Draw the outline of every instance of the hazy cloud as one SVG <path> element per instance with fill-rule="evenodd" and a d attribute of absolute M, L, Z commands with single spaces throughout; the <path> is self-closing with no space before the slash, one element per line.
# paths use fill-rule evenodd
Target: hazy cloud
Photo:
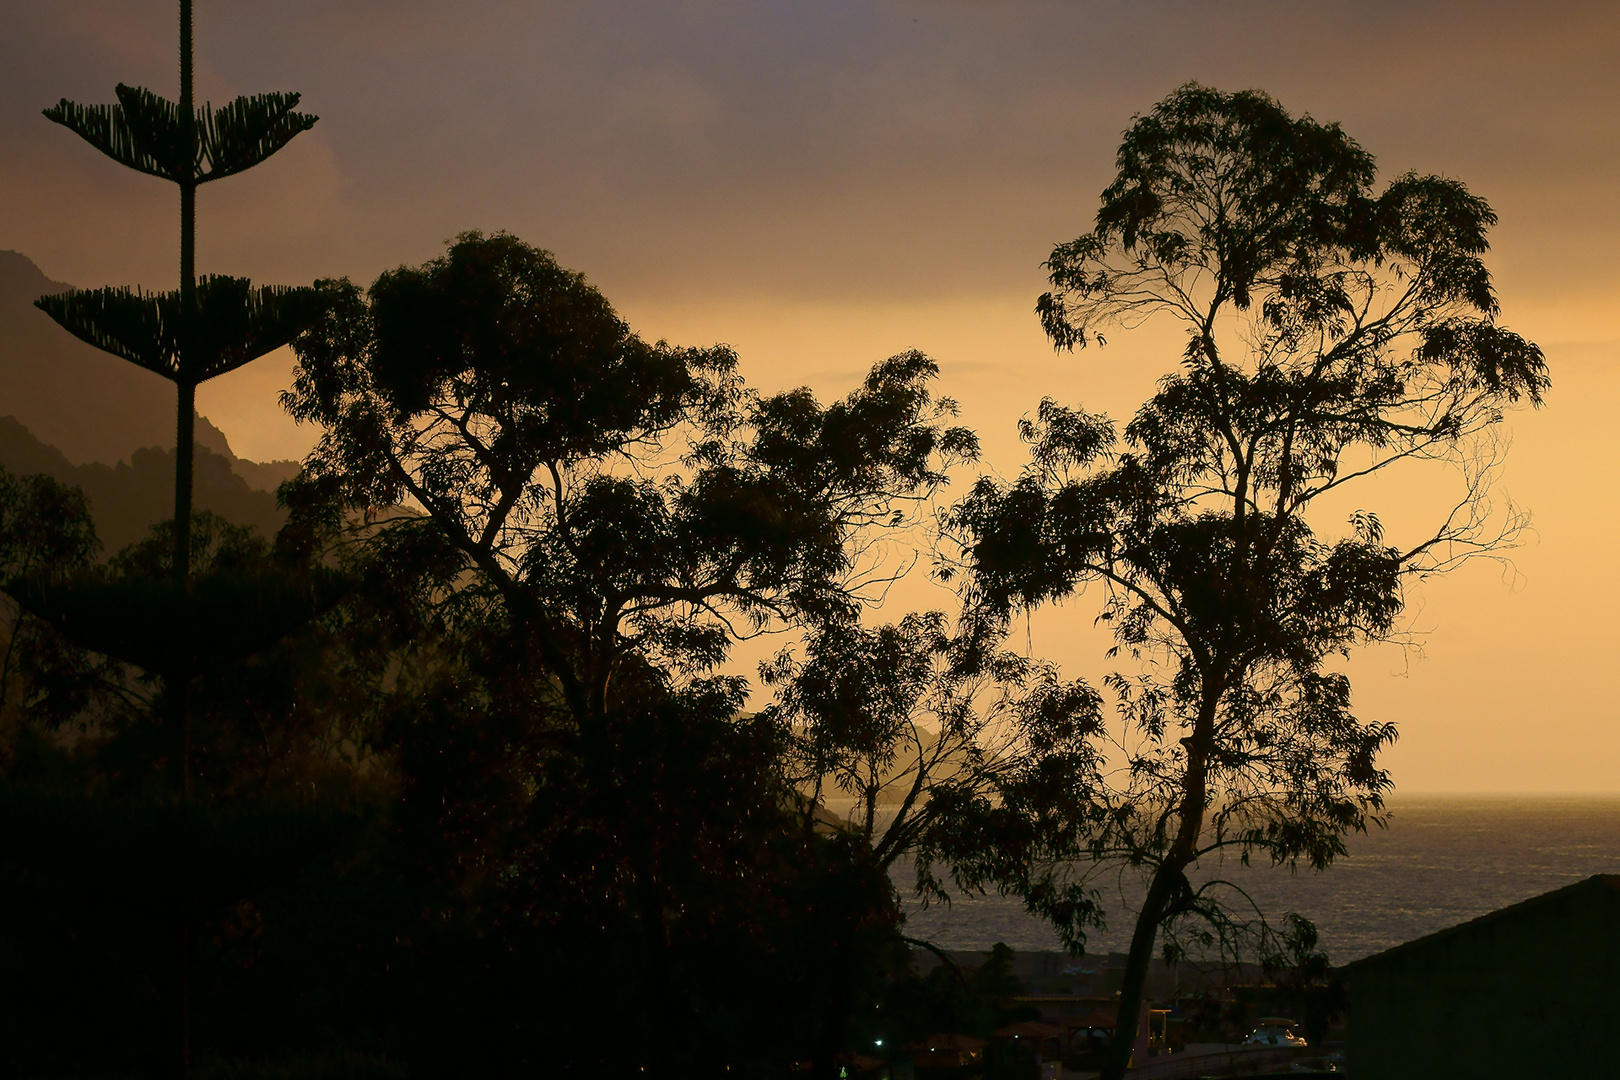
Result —
<path fill-rule="evenodd" d="M 239 197 L 218 204 L 217 255 L 297 278 L 338 269 L 365 277 L 390 264 L 429 257 L 443 239 L 467 227 L 510 228 L 620 286 L 678 296 L 684 292 L 906 298 L 1018 288 L 1053 243 L 1084 227 L 1128 117 L 1190 77 L 1225 87 L 1263 86 L 1293 109 L 1340 121 L 1394 172 L 1415 168 L 1461 176 L 1503 209 L 1499 246 L 1535 289 L 1613 283 L 1599 240 L 1620 226 L 1605 187 L 1616 163 L 1616 17 L 1608 5 L 1445 4 L 812 2 L 293 2 L 247 5 L 198 3 L 199 78 L 208 96 L 297 87 L 323 123 L 262 174 L 266 224 L 293 216 L 292 229 L 224 227 L 245 210 Z M 0 242 L 62 261 L 53 273 L 94 274 L 75 228 L 105 238 L 111 215 L 146 207 L 106 200 L 100 162 L 36 112 L 62 95 L 105 101 L 118 78 L 172 91 L 172 4 L 155 0 L 74 0 L 29 5 L 12 0 L 0 53 L 1 133 L 12 150 L 0 174 L 7 203 L 22 209 Z M 151 233 L 134 224 L 122 261 L 145 267 Z M 69 214 L 63 192 L 86 201 L 85 215 Z M 311 205 L 296 212 L 271 186 Z"/>

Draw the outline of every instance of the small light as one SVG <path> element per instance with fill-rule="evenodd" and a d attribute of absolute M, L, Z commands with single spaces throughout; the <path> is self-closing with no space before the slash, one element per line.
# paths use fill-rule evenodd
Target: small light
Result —
<path fill-rule="evenodd" d="M 875 1040 L 875 1046 L 882 1046 L 884 1041 L 880 1038 Z"/>

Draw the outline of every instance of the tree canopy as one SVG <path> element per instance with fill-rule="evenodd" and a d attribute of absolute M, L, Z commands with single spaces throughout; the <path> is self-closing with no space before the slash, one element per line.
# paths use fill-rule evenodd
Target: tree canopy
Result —
<path fill-rule="evenodd" d="M 513 609 L 580 722 L 602 712 L 615 667 L 632 653 L 692 674 L 713 670 L 736 635 L 755 632 L 771 622 L 851 617 L 865 578 L 884 569 L 861 561 L 862 539 L 940 485 L 948 462 L 977 452 L 971 433 L 944 423 L 955 406 L 930 395 L 936 365 L 919 353 L 904 353 L 875 367 L 859 391 L 823 407 L 804 389 L 763 397 L 743 387 L 732 350 L 648 344 L 633 334 L 596 290 L 547 254 L 506 235 L 467 234 L 427 266 L 386 273 L 365 294 L 349 282 L 325 282 L 326 316 L 297 346 L 301 365 L 286 403 L 296 417 L 324 425 L 309 475 L 355 507 L 412 507 L 382 527 L 406 533 L 430 532 Z"/>
<path fill-rule="evenodd" d="M 1104 866 L 1143 879 L 1107 1076 L 1123 1073 L 1152 954 L 1253 948 L 1320 1012 L 1333 1005 L 1310 923 L 1254 909 L 1225 861 L 1323 869 L 1383 814 L 1392 726 L 1358 715 L 1340 661 L 1358 646 L 1401 637 L 1408 582 L 1510 547 L 1527 518 L 1490 500 L 1506 409 L 1540 404 L 1550 384 L 1540 349 L 1503 326 L 1484 257 L 1495 214 L 1456 180 L 1408 173 L 1382 184 L 1371 156 L 1337 126 L 1291 115 L 1265 94 L 1184 86 L 1129 126 L 1092 231 L 1053 250 L 1037 315 L 1059 351 L 1103 345 L 1104 332 L 1169 318 L 1187 333 L 1151 396 L 1124 424 L 1048 397 L 1019 426 L 1030 460 L 1013 480 L 987 476 L 943 513 L 933 500 L 979 446 L 935 391 L 936 363 L 914 350 L 881 361 L 841 400 L 750 389 L 732 349 L 644 341 L 587 279 L 514 235 L 464 233 L 426 264 L 288 293 L 193 273 L 194 189 L 260 161 L 312 123 L 286 94 L 192 107 L 188 2 L 182 4 L 182 102 L 120 86 L 118 105 L 50 113 L 120 162 L 182 186 L 182 284 L 177 294 L 73 293 L 40 303 L 75 334 L 176 381 L 183 424 L 197 383 L 290 338 L 299 363 L 282 405 L 322 433 L 300 476 L 280 490 L 287 522 L 273 540 L 190 507 L 190 435 L 177 448 L 176 517 L 102 562 L 83 492 L 0 470 L 0 573 L 8 597 L 0 666 L 0 898 L 7 958 L 37 992 L 0 1020 L 34 1072 L 129 1072 L 178 1031 L 184 1072 L 194 1022 L 213 1069 L 229 1059 L 381 1074 L 538 1071 L 585 1075 L 834 1075 L 852 1053 L 951 1028 L 983 1036 L 1017 1017 L 1010 949 L 998 945 L 981 971 L 907 978 L 892 867 L 912 856 L 925 897 L 955 888 L 1016 894 L 1076 951 L 1109 914 L 1094 883 Z M 1110 673 L 1097 686 L 1002 644 L 1017 615 L 1086 598 L 1113 635 Z M 1407 465 L 1455 470 L 1458 490 L 1423 533 L 1399 535 L 1349 500 L 1370 477 Z M 932 527 L 940 575 L 958 586 L 963 610 L 865 619 Z M 749 681 L 724 667 L 743 638 L 791 633 L 759 673 L 775 700 L 749 713 Z M 843 822 L 826 813 L 830 791 L 856 805 Z"/>
<path fill-rule="evenodd" d="M 650 992 L 673 1003 L 640 1041 L 650 1066 L 667 1068 L 703 1039 L 701 947 L 736 948 L 775 925 L 783 936 L 809 932 L 848 986 L 821 994 L 806 1019 L 832 1032 L 893 925 L 887 881 L 858 844 L 786 827 L 796 796 L 782 780 L 777 729 L 742 712 L 747 680 L 715 674 L 734 640 L 775 628 L 848 626 L 890 573 L 881 542 L 943 483 L 948 465 L 976 454 L 973 435 L 948 423 L 955 404 L 932 397 L 933 361 L 912 351 L 878 364 L 850 396 L 825 406 L 804 389 L 763 396 L 745 387 L 729 347 L 689 348 L 642 341 L 583 277 L 511 235 L 467 233 L 429 264 L 387 272 L 365 291 L 348 281 L 319 282 L 323 318 L 294 345 L 300 362 L 286 407 L 324 431 L 299 483 L 287 489 L 296 531 L 335 538 L 340 558 L 366 586 L 391 593 L 419 634 L 398 643 L 398 676 L 383 712 L 415 781 L 405 798 L 416 837 L 444 837 L 429 862 L 494 890 L 514 927 L 642 951 Z M 806 889 L 800 914 L 776 910 L 775 889 Z M 835 878 L 882 900 L 876 906 L 820 885 Z M 838 1046 L 835 1032 L 816 1049 L 824 1062 Z"/>
<path fill-rule="evenodd" d="M 1523 518 L 1492 516 L 1487 491 L 1495 459 L 1492 433 L 1509 405 L 1540 402 L 1549 382 L 1540 349 L 1497 323 L 1498 307 L 1483 258 L 1494 212 L 1456 180 L 1408 173 L 1375 190 L 1374 159 L 1337 126 L 1291 115 L 1262 92 L 1226 93 L 1189 83 L 1129 126 L 1092 232 L 1054 249 L 1037 314 L 1058 349 L 1103 343 L 1102 328 L 1170 317 L 1188 334 L 1180 361 L 1121 432 L 1110 419 L 1048 400 L 1021 427 L 1032 462 L 1011 484 L 984 478 L 952 514 L 978 609 L 990 620 L 1097 588 L 1103 618 L 1137 668 L 1108 677 L 1123 725 L 1109 770 L 1095 778 L 1097 811 L 1088 854 L 1144 867 L 1149 878 L 1121 1006 L 1121 1032 L 1132 1031 L 1144 969 L 1160 930 L 1211 942 L 1236 927 L 1220 882 L 1195 883 L 1188 872 L 1224 851 L 1320 868 L 1343 851 L 1343 836 L 1375 819 L 1390 781 L 1376 760 L 1394 728 L 1354 716 L 1348 679 L 1330 664 L 1335 654 L 1397 632 L 1406 581 L 1510 543 Z M 1429 534 L 1394 543 L 1372 511 L 1356 511 L 1347 528 L 1324 538 L 1315 505 L 1326 495 L 1409 459 L 1444 462 L 1462 471 L 1461 494 Z M 1123 1069 L 1129 1038 L 1119 1040 L 1110 1076 Z"/>

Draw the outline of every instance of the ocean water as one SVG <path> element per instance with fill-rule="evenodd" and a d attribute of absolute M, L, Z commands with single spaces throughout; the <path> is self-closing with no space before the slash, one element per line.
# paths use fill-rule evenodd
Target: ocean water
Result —
<path fill-rule="evenodd" d="M 1226 865 L 1218 875 L 1242 886 L 1272 919 L 1295 910 L 1316 923 L 1322 948 L 1336 965 L 1346 963 L 1599 873 L 1620 874 L 1620 796 L 1409 796 L 1392 799 L 1390 827 L 1348 839 L 1349 854 L 1321 873 Z M 999 940 L 1019 951 L 1059 949 L 1057 939 L 1045 923 L 1026 914 L 1019 899 L 996 896 L 965 897 L 925 908 L 911 895 L 912 867 L 896 866 L 894 876 L 907 908 L 907 936 L 926 939 L 947 950 L 984 951 Z M 1124 952 L 1141 887 L 1117 877 L 1102 880 L 1109 927 L 1088 939 L 1087 953 Z"/>

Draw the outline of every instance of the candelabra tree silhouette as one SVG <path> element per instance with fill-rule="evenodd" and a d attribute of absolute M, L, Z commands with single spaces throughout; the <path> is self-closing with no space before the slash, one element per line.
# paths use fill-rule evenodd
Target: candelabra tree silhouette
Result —
<path fill-rule="evenodd" d="M 190 683 L 209 668 L 246 656 L 274 642 L 318 610 L 319 579 L 273 572 L 205 576 L 194 582 L 192 516 L 195 397 L 198 385 L 288 344 L 315 316 L 318 298 L 311 288 L 254 287 L 247 279 L 196 274 L 196 196 L 200 185 L 245 171 L 267 159 L 317 120 L 296 110 L 299 94 L 275 93 L 239 98 L 220 109 L 194 104 L 192 0 L 180 0 L 180 98 L 177 104 L 140 87 L 117 86 L 117 104 L 84 106 L 64 100 L 44 113 L 126 167 L 173 182 L 180 191 L 180 278 L 178 291 L 152 294 L 129 288 L 78 290 L 41 298 L 36 304 L 79 339 L 174 382 L 177 399 L 172 581 L 89 574 L 70 581 L 8 581 L 6 590 L 74 643 L 139 666 L 163 678 L 172 730 L 168 763 L 176 804 L 160 808 L 147 842 L 152 851 L 177 851 L 169 916 L 179 925 L 181 941 L 176 988 L 179 1026 L 176 1069 L 182 1076 L 190 1069 L 190 954 L 200 912 L 242 883 L 205 879 L 216 844 L 198 843 L 211 819 L 192 798 Z M 93 829 L 69 847 L 94 849 Z"/>
<path fill-rule="evenodd" d="M 64 100 L 44 112 L 123 166 L 176 183 L 180 192 L 180 286 L 177 291 L 152 294 L 129 288 L 78 290 L 41 298 L 36 304 L 83 341 L 171 380 L 176 385 L 176 464 L 172 566 L 174 598 L 157 597 L 149 588 L 117 593 L 56 590 L 54 598 L 33 595 L 31 604 L 83 643 L 162 673 L 177 705 L 173 769 L 181 796 L 190 794 L 189 727 L 185 686 L 200 664 L 220 659 L 218 642 L 231 639 L 238 655 L 285 632 L 285 618 L 271 619 L 256 633 L 243 634 L 237 598 L 195 596 L 191 586 L 195 393 L 198 385 L 288 344 L 315 312 L 316 294 L 308 288 L 255 287 L 245 278 L 197 275 L 195 265 L 196 201 L 198 186 L 244 171 L 262 162 L 316 122 L 316 117 L 296 112 L 298 93 L 275 93 L 239 98 L 219 110 L 193 103 L 192 0 L 180 0 L 180 100 L 177 105 L 143 88 L 117 85 L 118 104 L 86 106 Z M 147 631 L 131 634 L 132 608 L 145 608 Z M 238 631 L 220 634 L 219 616 L 237 625 Z M 153 621 L 169 632 L 153 636 Z"/>

